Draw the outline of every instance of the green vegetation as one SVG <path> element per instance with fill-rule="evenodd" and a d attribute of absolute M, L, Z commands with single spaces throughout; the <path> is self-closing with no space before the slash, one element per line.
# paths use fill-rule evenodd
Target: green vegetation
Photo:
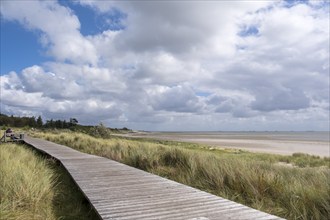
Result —
<path fill-rule="evenodd" d="M 40 128 L 44 125 L 43 124 L 41 116 L 37 117 L 39 118 L 31 117 L 21 117 L 9 116 L 0 113 L 0 126 L 17 127 L 26 127 L 24 126 Z"/>
<path fill-rule="evenodd" d="M 286 156 L 252 153 L 238 150 L 230 150 L 214 149 L 201 145 L 168 141 L 143 140 L 114 137 L 106 139 L 96 138 L 85 134 L 69 131 L 57 131 L 50 132 L 33 132 L 32 135 L 65 145 L 84 152 L 98 155 L 112 159 L 182 183 L 252 207 L 263 211 L 289 219 L 328 219 L 330 212 L 330 194 L 329 181 L 330 169 L 329 158 L 323 158 L 301 154 L 295 154 L 291 156 Z"/>
<path fill-rule="evenodd" d="M 23 117 L 13 116 L 8 116 L 4 114 L 0 114 L 0 126 L 15 127 L 19 127 L 20 128 L 24 127 L 37 128 L 60 128 L 60 129 L 76 127 L 74 126 L 78 125 L 78 120 L 74 118 L 70 118 L 69 123 L 65 120 L 56 120 L 50 119 L 52 120 L 47 120 L 45 124 L 40 116 L 37 118 L 33 116 L 31 117 Z"/>
<path fill-rule="evenodd" d="M 0 209 L 0 213 L 1 219 L 77 219 L 99 219 L 96 215 L 73 182 L 71 178 L 64 169 L 55 161 L 41 156 L 35 152 L 21 145 L 11 144 L 0 144 L 0 194 L 1 198 Z"/>
<path fill-rule="evenodd" d="M 10 127 L 29 129 L 29 128 L 46 129 L 68 129 L 74 131 L 88 134 L 97 137 L 109 138 L 110 133 L 127 133 L 132 131 L 125 127 L 120 129 L 116 128 L 109 128 L 105 127 L 101 122 L 98 126 L 80 125 L 76 118 L 70 118 L 69 121 L 63 120 L 47 120 L 44 124 L 40 115 L 37 119 L 35 116 L 29 117 L 9 116 L 0 113 L 0 126 L 2 126 L 2 129 L 5 130 Z"/>

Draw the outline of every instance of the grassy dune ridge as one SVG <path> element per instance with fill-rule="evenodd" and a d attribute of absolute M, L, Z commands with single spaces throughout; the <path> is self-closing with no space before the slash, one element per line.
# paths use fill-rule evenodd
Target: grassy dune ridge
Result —
<path fill-rule="evenodd" d="M 263 211 L 289 219 L 328 219 L 330 213 L 329 166 L 329 158 L 323 158 L 301 154 L 296 154 L 292 156 L 286 156 L 252 153 L 234 150 L 223 150 L 211 149 L 206 146 L 176 142 L 144 140 L 138 140 L 114 137 L 109 139 L 96 138 L 85 134 L 72 132 L 55 131 L 51 132 L 34 132 L 34 136 L 62 144 L 87 153 L 103 156 L 176 181 L 241 203 Z"/>
<path fill-rule="evenodd" d="M 67 173 L 55 160 L 44 157 L 28 148 L 23 145 L 19 145 L 11 143 L 0 144 L 0 219 L 31 219 L 42 220 L 47 219 L 51 220 L 60 219 L 99 219 L 84 198 Z"/>

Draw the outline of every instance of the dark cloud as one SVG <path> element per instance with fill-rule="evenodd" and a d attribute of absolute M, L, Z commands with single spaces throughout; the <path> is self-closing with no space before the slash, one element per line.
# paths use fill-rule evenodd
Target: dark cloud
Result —
<path fill-rule="evenodd" d="M 151 105 L 152 106 L 154 110 L 159 111 L 182 112 L 198 112 L 201 110 L 202 106 L 197 97 L 192 89 L 187 86 L 175 86 L 177 87 L 167 88 L 161 88 L 159 92 L 150 95 L 150 99 Z"/>
<path fill-rule="evenodd" d="M 264 89 L 264 90 L 259 91 L 256 96 L 256 100 L 255 101 L 251 103 L 252 109 L 262 111 L 266 111 L 287 110 L 297 110 L 306 108 L 310 107 L 310 100 L 305 96 L 303 92 L 294 90 L 282 91 L 277 91 Z"/>

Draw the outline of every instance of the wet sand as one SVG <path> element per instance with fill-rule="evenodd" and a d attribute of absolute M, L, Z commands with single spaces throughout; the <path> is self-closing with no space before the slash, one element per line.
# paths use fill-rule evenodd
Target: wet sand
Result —
<path fill-rule="evenodd" d="M 294 153 L 304 153 L 324 157 L 330 157 L 330 151 L 329 136 L 328 132 L 208 132 L 210 133 L 202 132 L 200 133 L 196 132 L 147 132 L 143 133 L 139 132 L 128 135 L 132 137 L 138 137 L 177 141 L 206 144 L 211 147 L 215 147 L 236 149 L 240 149 L 255 152 L 271 153 L 275 154 L 290 155 Z"/>

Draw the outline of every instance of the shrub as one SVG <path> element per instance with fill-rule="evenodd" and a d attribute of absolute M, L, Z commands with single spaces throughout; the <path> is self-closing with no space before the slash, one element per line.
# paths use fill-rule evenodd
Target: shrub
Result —
<path fill-rule="evenodd" d="M 91 128 L 89 132 L 90 135 L 98 138 L 110 138 L 110 130 L 107 128 L 101 123 L 100 124 Z"/>

